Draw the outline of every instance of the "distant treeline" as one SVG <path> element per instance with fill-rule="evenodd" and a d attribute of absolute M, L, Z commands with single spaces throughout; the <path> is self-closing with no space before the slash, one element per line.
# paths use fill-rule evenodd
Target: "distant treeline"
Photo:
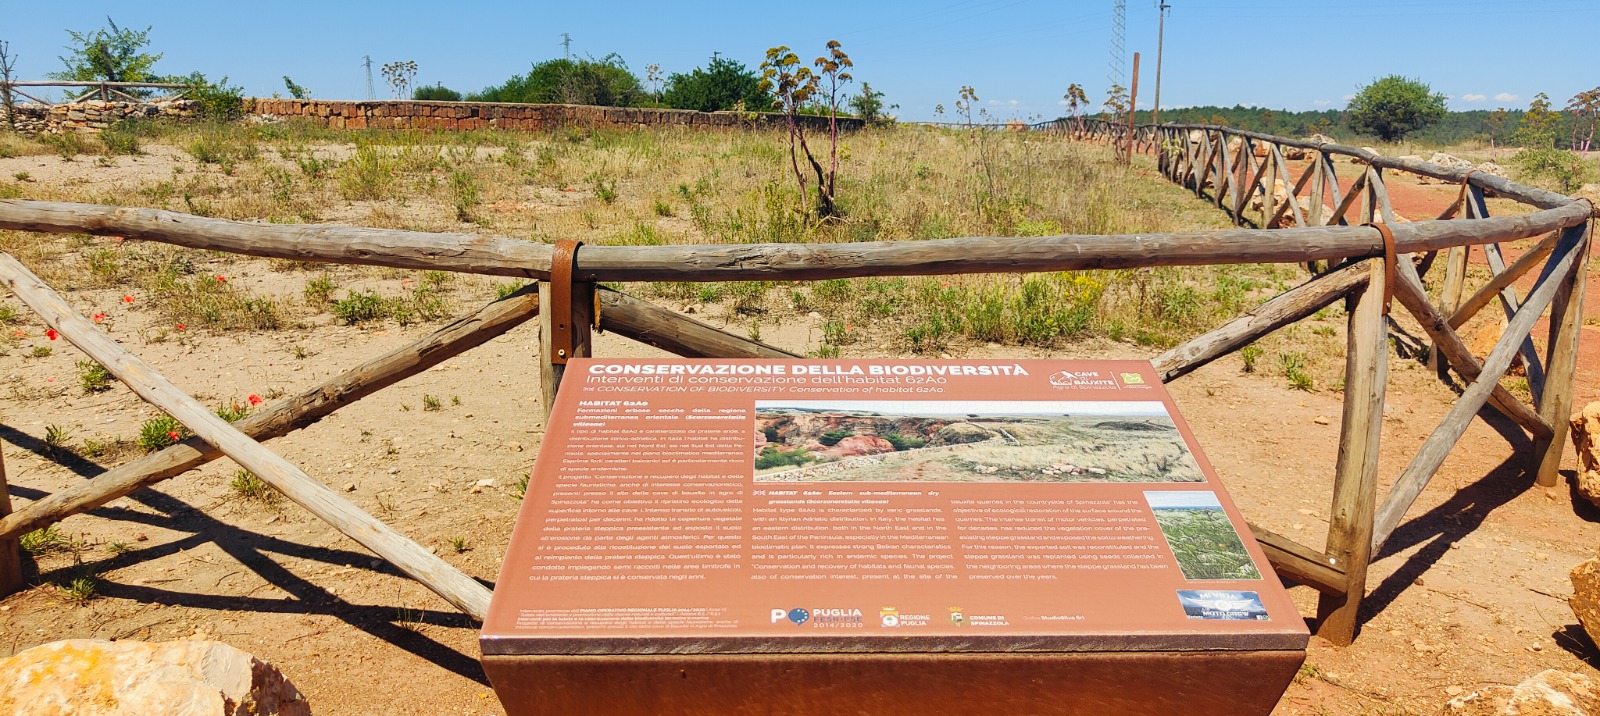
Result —
<path fill-rule="evenodd" d="M 1240 106 L 1228 107 L 1203 106 L 1162 110 L 1161 120 L 1166 123 L 1213 124 L 1301 139 L 1313 133 L 1322 133 L 1346 144 L 1372 144 L 1378 141 L 1347 126 L 1342 110 L 1299 111 L 1279 110 Z M 1490 143 L 1492 137 L 1496 145 L 1515 143 L 1513 137 L 1525 113 L 1522 109 L 1508 109 L 1501 113 L 1489 110 L 1451 111 L 1438 123 L 1409 134 L 1406 139 L 1413 143 L 1443 146 L 1472 142 Z M 1570 143 L 1570 117 L 1561 114 L 1556 132 L 1558 148 L 1567 148 Z M 1140 109 L 1136 114 L 1136 123 L 1151 122 L 1151 112 Z"/>

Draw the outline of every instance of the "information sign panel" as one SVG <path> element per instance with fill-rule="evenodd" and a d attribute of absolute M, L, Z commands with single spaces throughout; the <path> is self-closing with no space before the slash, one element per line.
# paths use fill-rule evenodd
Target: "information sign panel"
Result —
<path fill-rule="evenodd" d="M 480 640 L 487 667 L 497 657 L 588 657 L 812 655 L 1018 655 L 1206 652 L 1303 652 L 1308 631 L 1149 363 L 1127 361 L 713 360 L 583 360 L 569 363 Z"/>

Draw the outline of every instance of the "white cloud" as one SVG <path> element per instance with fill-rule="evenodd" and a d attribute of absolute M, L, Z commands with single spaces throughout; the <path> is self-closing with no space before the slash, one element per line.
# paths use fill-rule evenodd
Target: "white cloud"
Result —
<path fill-rule="evenodd" d="M 1344 97 L 1343 95 L 1343 100 L 1347 102 L 1354 99 L 1354 95 L 1345 95 Z"/>
<path fill-rule="evenodd" d="M 1058 100 L 1057 104 L 1061 106 L 1070 106 L 1070 104 L 1067 100 L 1063 99 L 1064 100 Z"/>
<path fill-rule="evenodd" d="M 1322 106 L 1327 106 L 1332 104 L 1332 100 L 1319 99 L 1313 101 L 1313 105 L 1321 107 Z"/>
<path fill-rule="evenodd" d="M 1505 92 L 1502 92 L 1495 95 L 1493 99 L 1500 102 L 1512 102 L 1520 100 L 1520 96 Z"/>
<path fill-rule="evenodd" d="M 1462 96 L 1462 100 L 1468 102 L 1481 102 L 1487 99 L 1486 95 L 1473 93 L 1467 93 Z"/>
<path fill-rule="evenodd" d="M 1019 102 L 1016 98 L 1008 100 L 1008 104 L 1013 107 L 1018 106 Z"/>
<path fill-rule="evenodd" d="M 991 106 L 999 106 L 1003 103 L 997 99 L 992 99 L 987 102 Z"/>

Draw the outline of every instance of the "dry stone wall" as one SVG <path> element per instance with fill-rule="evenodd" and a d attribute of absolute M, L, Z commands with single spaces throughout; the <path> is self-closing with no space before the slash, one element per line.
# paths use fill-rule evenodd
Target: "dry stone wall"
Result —
<path fill-rule="evenodd" d="M 542 104 L 411 101 L 340 101 L 284 99 L 246 99 L 246 113 L 265 117 L 306 119 L 333 128 L 355 128 L 467 130 L 492 128 L 528 131 L 538 131 L 561 127 L 630 129 L 661 126 L 714 127 L 783 126 L 785 119 L 777 114 L 742 115 L 730 112 L 702 112 L 687 110 Z M 804 116 L 797 119 L 805 124 L 808 131 L 827 130 L 827 117 Z M 858 130 L 863 122 L 854 118 L 839 118 L 840 130 Z"/>
<path fill-rule="evenodd" d="M 16 104 L 16 131 L 30 135 L 57 134 L 68 132 L 98 133 L 123 120 L 131 118 L 162 118 L 185 119 L 195 116 L 198 103 L 190 100 L 175 99 L 146 102 L 87 100 L 80 102 L 49 105 L 34 103 Z M 0 106 L 0 125 L 5 124 L 4 108 Z"/>

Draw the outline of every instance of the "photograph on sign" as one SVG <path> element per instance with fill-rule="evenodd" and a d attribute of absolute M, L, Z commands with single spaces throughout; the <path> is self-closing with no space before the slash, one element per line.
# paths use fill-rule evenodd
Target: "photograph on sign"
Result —
<path fill-rule="evenodd" d="M 1187 617 L 1191 619 L 1230 620 L 1268 620 L 1268 614 L 1257 592 L 1247 591 L 1199 590 L 1179 590 L 1177 594 Z"/>
<path fill-rule="evenodd" d="M 1164 404 L 1158 401 L 794 401 L 757 401 L 754 470 L 757 482 L 1203 482 L 1205 478 Z"/>
<path fill-rule="evenodd" d="M 1191 580 L 1241 580 L 1262 578 L 1213 491 L 1144 491 L 1145 498 L 1154 513 L 1158 527 L 1169 545 L 1185 578 Z"/>

